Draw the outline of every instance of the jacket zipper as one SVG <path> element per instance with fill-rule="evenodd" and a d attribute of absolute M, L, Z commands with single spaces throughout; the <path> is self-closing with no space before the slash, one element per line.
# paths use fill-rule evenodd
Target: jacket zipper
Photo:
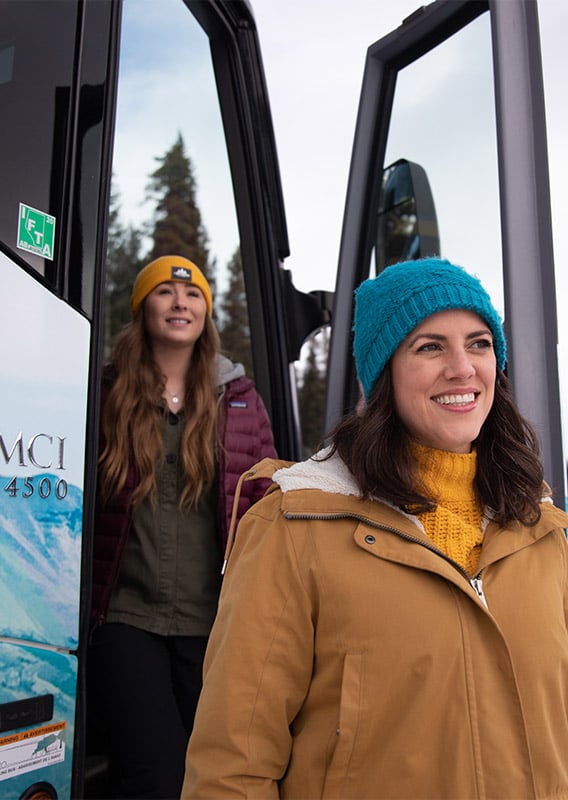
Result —
<path fill-rule="evenodd" d="M 345 518 L 355 519 L 377 529 L 388 531 L 407 541 L 417 544 L 440 556 L 465 578 L 486 608 L 488 608 L 488 604 L 483 589 L 482 570 L 479 571 L 477 575 L 473 577 L 456 562 L 433 545 L 393 527 L 378 523 L 364 516 L 350 513 L 324 514 L 297 514 L 290 512 L 284 512 L 284 517 L 289 520 L 296 519 L 302 519 L 318 521 L 333 520 Z"/>
<path fill-rule="evenodd" d="M 482 571 L 480 571 L 476 577 L 470 579 L 470 582 L 476 592 L 478 596 L 487 609 L 488 605 L 483 589 L 482 576 Z"/>

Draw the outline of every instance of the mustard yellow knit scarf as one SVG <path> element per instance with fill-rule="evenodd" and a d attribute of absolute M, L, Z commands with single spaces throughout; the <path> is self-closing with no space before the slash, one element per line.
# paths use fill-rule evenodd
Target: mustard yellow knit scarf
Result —
<path fill-rule="evenodd" d="M 476 573 L 483 538 L 482 527 L 482 509 L 477 500 L 474 489 L 474 481 L 477 464 L 477 455 L 475 451 L 467 454 L 460 454 L 433 449 L 414 443 L 411 449 L 418 463 L 420 480 L 426 494 L 438 503 L 434 511 L 418 514 L 425 531 L 436 547 L 467 570 L 473 577 Z"/>

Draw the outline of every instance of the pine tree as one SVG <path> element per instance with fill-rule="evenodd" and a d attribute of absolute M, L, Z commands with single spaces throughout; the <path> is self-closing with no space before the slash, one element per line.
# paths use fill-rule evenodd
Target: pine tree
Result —
<path fill-rule="evenodd" d="M 249 320 L 248 315 L 246 293 L 240 248 L 236 249 L 227 267 L 229 282 L 220 304 L 220 316 L 219 329 L 224 352 L 235 361 L 242 363 L 248 376 L 253 377 L 253 366 Z"/>
<path fill-rule="evenodd" d="M 160 166 L 151 174 L 147 190 L 148 199 L 157 201 L 152 233 L 153 246 L 148 258 L 149 261 L 164 255 L 174 254 L 182 256 L 194 262 L 203 271 L 211 286 L 214 295 L 214 262 L 210 261 L 208 236 L 206 232 L 196 200 L 197 186 L 191 160 L 185 151 L 185 145 L 180 132 L 177 139 L 164 156 L 156 158 Z"/>
<path fill-rule="evenodd" d="M 109 356 L 113 338 L 130 319 L 130 299 L 133 283 L 136 275 L 143 265 L 140 259 L 141 233 L 131 226 L 125 229 L 120 220 L 119 193 L 113 185 L 109 209 L 109 224 L 106 261 L 104 354 L 106 359 Z"/>

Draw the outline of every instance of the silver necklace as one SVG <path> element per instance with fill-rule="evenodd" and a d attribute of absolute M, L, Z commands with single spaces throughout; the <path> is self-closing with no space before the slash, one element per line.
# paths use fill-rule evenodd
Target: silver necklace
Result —
<path fill-rule="evenodd" d="M 165 389 L 168 394 L 169 394 L 172 400 L 172 403 L 177 404 L 180 402 L 179 397 L 177 392 L 175 393 L 170 392 L 168 388 L 166 386 Z"/>

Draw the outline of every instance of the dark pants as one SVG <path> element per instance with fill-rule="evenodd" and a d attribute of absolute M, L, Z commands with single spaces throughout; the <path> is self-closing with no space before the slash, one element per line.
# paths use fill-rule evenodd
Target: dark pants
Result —
<path fill-rule="evenodd" d="M 96 630 L 88 657 L 89 714 L 98 716 L 108 743 L 113 797 L 173 799 L 179 797 L 183 780 L 186 749 L 202 684 L 202 667 L 207 641 L 207 637 L 164 637 L 149 633 L 125 624 L 107 623 Z"/>

